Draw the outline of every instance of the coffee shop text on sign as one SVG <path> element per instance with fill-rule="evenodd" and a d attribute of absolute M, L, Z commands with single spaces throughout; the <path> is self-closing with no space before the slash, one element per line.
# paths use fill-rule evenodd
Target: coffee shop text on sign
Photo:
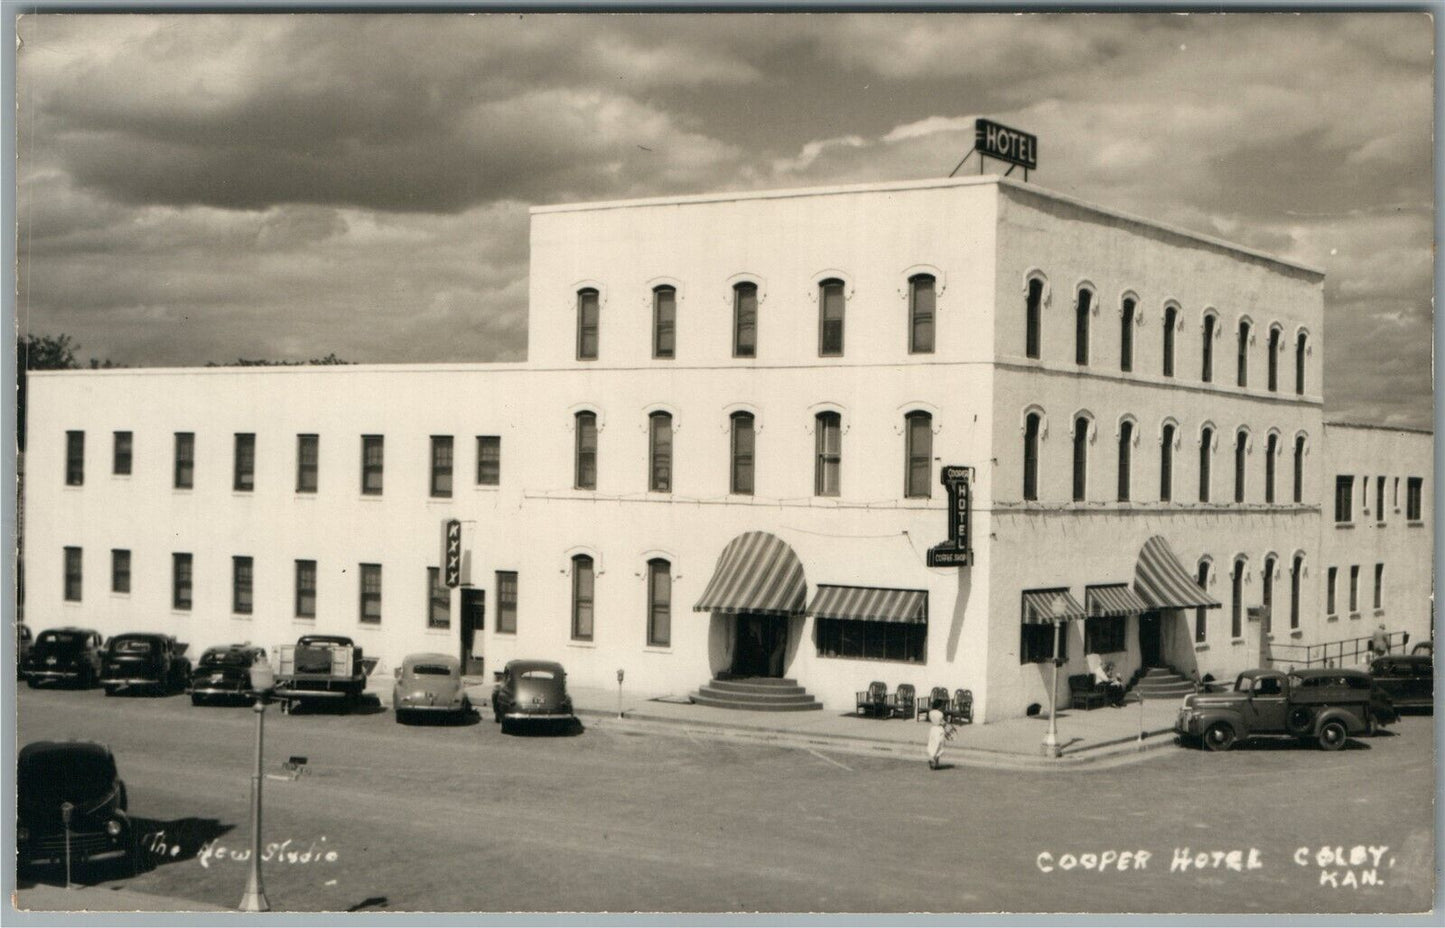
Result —
<path fill-rule="evenodd" d="M 1017 165 L 1029 170 L 1037 168 L 1037 137 L 991 121 L 981 118 L 976 120 L 975 131 L 975 147 L 980 154 Z"/>

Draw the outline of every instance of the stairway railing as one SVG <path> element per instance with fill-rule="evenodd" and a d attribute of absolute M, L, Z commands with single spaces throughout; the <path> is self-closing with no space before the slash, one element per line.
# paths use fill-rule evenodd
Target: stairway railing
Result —
<path fill-rule="evenodd" d="M 1369 652 L 1373 635 L 1313 644 L 1269 643 L 1269 656 L 1272 665 L 1287 664 L 1294 668 L 1323 667 L 1345 667 L 1363 664 Z M 1387 633 L 1391 651 L 1404 651 L 1409 641 L 1409 632 Z"/>

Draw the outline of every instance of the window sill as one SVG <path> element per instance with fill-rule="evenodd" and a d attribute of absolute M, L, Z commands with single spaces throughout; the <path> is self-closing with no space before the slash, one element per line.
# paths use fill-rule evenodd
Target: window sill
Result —
<path fill-rule="evenodd" d="M 425 631 L 425 635 L 429 637 L 450 637 L 451 632 L 450 628 L 427 628 Z"/>
<path fill-rule="evenodd" d="M 1337 529 L 1351 529 L 1355 528 L 1354 523 L 1350 522 L 1336 522 L 1335 527 Z"/>
<path fill-rule="evenodd" d="M 383 499 L 383 493 L 363 493 L 358 496 L 359 501 L 364 503 L 373 502 L 380 503 Z"/>
<path fill-rule="evenodd" d="M 179 487 L 173 486 L 173 492 L 178 494 L 191 495 L 194 491 L 194 487 Z"/>
<path fill-rule="evenodd" d="M 1362 614 L 1357 611 L 1352 611 L 1349 615 L 1350 620 L 1359 620 Z"/>
<path fill-rule="evenodd" d="M 1383 520 L 1378 520 L 1375 524 L 1377 528 L 1383 528 L 1387 526 L 1387 522 Z"/>
<path fill-rule="evenodd" d="M 589 649 L 596 649 L 595 642 L 590 641 L 571 640 L 567 642 L 566 647 L 572 648 Z"/>
<path fill-rule="evenodd" d="M 429 504 L 450 504 L 454 501 L 452 496 L 444 496 L 428 495 L 425 501 Z"/>
<path fill-rule="evenodd" d="M 233 612 L 230 617 L 234 621 L 252 621 L 254 615 Z"/>
<path fill-rule="evenodd" d="M 1242 645 L 1246 643 L 1246 639 L 1242 637 L 1231 638 L 1231 646 L 1237 646 Z"/>
<path fill-rule="evenodd" d="M 1200 652 L 1208 651 L 1210 647 L 1207 643 L 1197 643 L 1194 645 L 1194 649 L 1197 653 Z"/>
<path fill-rule="evenodd" d="M 1303 637 L 1303 631 L 1300 629 L 1296 629 L 1289 632 L 1289 637 L 1293 639 L 1298 639 Z"/>
<path fill-rule="evenodd" d="M 1340 617 L 1337 613 L 1333 615 L 1327 615 L 1326 620 L 1328 622 L 1337 622 Z"/>
<path fill-rule="evenodd" d="M 1425 526 L 1423 520 L 1412 520 L 1407 523 L 1407 527 L 1417 528 Z"/>
<path fill-rule="evenodd" d="M 501 630 L 499 629 L 492 632 L 494 637 L 504 637 L 510 639 L 515 639 L 517 632 L 514 630 Z"/>
<path fill-rule="evenodd" d="M 474 492 L 498 492 L 500 488 L 499 484 L 478 484 L 473 487 Z"/>
<path fill-rule="evenodd" d="M 181 609 L 173 607 L 171 610 L 171 615 L 179 617 L 191 617 L 193 614 L 193 610 L 188 608 L 186 609 Z"/>
<path fill-rule="evenodd" d="M 233 498 L 254 498 L 255 494 L 255 490 L 240 490 L 233 488 L 232 493 Z"/>
<path fill-rule="evenodd" d="M 127 481 L 131 479 L 132 475 L 128 474 L 112 473 L 111 476 L 113 479 Z"/>
<path fill-rule="evenodd" d="M 316 616 L 294 616 L 292 620 L 295 623 L 313 624 L 316 620 Z"/>
<path fill-rule="evenodd" d="M 112 599 L 129 600 L 131 596 L 130 591 L 117 591 L 113 590 L 109 592 Z"/>
<path fill-rule="evenodd" d="M 1386 611 L 1383 607 L 1378 607 L 1373 610 L 1373 616 L 1378 617 L 1384 616 Z"/>
<path fill-rule="evenodd" d="M 667 654 L 669 655 L 673 653 L 673 648 L 669 645 L 651 645 L 643 647 L 645 653 Z"/>

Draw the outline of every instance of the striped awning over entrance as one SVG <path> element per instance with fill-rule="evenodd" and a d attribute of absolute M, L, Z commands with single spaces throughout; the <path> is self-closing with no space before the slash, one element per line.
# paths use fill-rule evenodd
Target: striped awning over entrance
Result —
<path fill-rule="evenodd" d="M 1090 618 L 1123 616 L 1141 613 L 1150 609 L 1149 605 L 1142 600 L 1125 584 L 1087 585 L 1085 604 L 1087 614 Z"/>
<path fill-rule="evenodd" d="M 1085 617 L 1085 611 L 1066 589 L 1027 591 L 1022 592 L 1022 623 L 1027 624 L 1051 624 Z"/>
<path fill-rule="evenodd" d="M 898 623 L 923 624 L 927 622 L 927 591 L 820 584 L 807 612 L 819 618 L 842 619 Z"/>
<path fill-rule="evenodd" d="M 1144 543 L 1137 561 L 1134 590 L 1151 609 L 1196 608 L 1220 608 L 1220 603 L 1204 591 L 1185 569 L 1162 536 L 1153 536 Z"/>
<path fill-rule="evenodd" d="M 806 600 L 806 583 L 802 564 L 791 548 L 779 538 L 766 532 L 748 532 L 734 538 L 722 551 L 709 583 L 693 610 L 726 613 L 748 613 L 772 615 L 793 615 L 802 613 Z"/>

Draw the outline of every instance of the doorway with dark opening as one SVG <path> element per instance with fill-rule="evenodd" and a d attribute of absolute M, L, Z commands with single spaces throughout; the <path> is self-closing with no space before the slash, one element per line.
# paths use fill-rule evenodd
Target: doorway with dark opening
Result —
<path fill-rule="evenodd" d="M 1161 619 L 1159 611 L 1149 611 L 1141 614 L 1138 621 L 1138 631 L 1141 665 L 1146 668 L 1163 666 L 1161 642 Z"/>
<path fill-rule="evenodd" d="M 463 675 L 480 675 L 484 673 L 483 641 L 485 637 L 481 634 L 485 625 L 485 590 L 464 587 L 461 591 L 460 625 L 461 651 L 460 657 Z"/>
<path fill-rule="evenodd" d="M 782 677 L 787 643 L 788 619 L 784 616 L 742 613 L 737 615 L 731 675 L 735 677 Z"/>

